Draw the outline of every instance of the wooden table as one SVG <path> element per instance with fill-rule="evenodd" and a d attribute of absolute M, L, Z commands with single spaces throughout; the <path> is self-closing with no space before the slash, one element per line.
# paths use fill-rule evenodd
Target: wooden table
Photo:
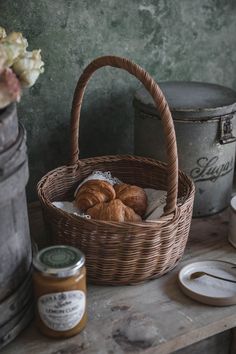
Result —
<path fill-rule="evenodd" d="M 228 331 L 236 326 L 236 306 L 222 307 L 207 306 L 193 301 L 182 293 L 177 284 L 177 273 L 183 265 L 198 260 L 215 259 L 236 262 L 236 250 L 227 241 L 227 211 L 215 216 L 193 220 L 190 236 L 182 262 L 170 273 L 158 279 L 136 286 L 110 287 L 101 287 L 89 285 L 88 290 L 88 307 L 89 319 L 86 329 L 80 334 L 67 340 L 53 340 L 40 335 L 33 323 L 18 337 L 0 352 L 4 354 L 49 354 L 75 354 L 79 353 L 90 354 L 115 354 L 130 353 L 161 354 L 176 352 L 180 353 L 227 353 L 229 346 L 229 341 L 232 337 L 231 354 L 236 354 L 236 341 L 235 330 Z M 30 209 L 30 216 L 32 235 L 41 247 L 47 244 L 45 236 L 40 208 L 36 205 Z M 211 343 L 209 348 L 207 350 L 207 343 Z"/>

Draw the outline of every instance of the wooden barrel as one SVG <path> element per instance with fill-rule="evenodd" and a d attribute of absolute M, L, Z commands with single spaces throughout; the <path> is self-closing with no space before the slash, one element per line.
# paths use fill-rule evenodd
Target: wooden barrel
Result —
<path fill-rule="evenodd" d="M 18 289 L 3 301 L 0 304 L 0 336 L 2 333 L 3 327 L 8 323 L 14 318 L 16 319 L 19 315 L 20 312 L 21 314 L 22 309 L 26 307 L 28 303 L 32 301 L 33 293 L 32 279 L 31 272 L 32 274 L 31 269 L 30 270 L 26 277 Z"/>
<path fill-rule="evenodd" d="M 27 305 L 19 314 L 3 327 L 1 328 L 0 329 L 0 349 L 1 349 L 15 338 L 29 323 L 32 319 L 33 315 L 33 311 L 34 305 L 33 301 Z"/>
<path fill-rule="evenodd" d="M 5 150 L 15 142 L 17 138 L 18 134 L 18 122 L 16 110 L 16 104 L 12 104 L 10 105 L 4 109 L 0 109 L 0 153 L 4 150 Z"/>
<path fill-rule="evenodd" d="M 28 178 L 28 166 L 26 150 L 26 136 L 25 131 L 22 126 L 19 126 L 19 133 L 15 144 L 0 154 L 0 302 L 15 290 L 24 279 L 29 270 L 32 259 L 31 244 L 29 232 L 27 208 L 25 192 L 25 188 Z"/>
<path fill-rule="evenodd" d="M 25 188 L 28 178 L 28 164 L 26 144 L 26 132 L 22 125 L 18 123 L 16 109 L 15 105 L 11 105 L 4 110 L 0 112 L 0 314 L 0 348 L 14 338 L 26 325 L 32 317 L 32 282 L 31 275 L 32 251 L 29 229 Z"/>

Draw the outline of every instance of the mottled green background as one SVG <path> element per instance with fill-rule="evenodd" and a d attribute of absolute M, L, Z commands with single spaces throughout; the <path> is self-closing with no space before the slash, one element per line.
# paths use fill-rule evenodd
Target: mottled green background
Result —
<path fill-rule="evenodd" d="M 107 54 L 114 54 L 131 58 L 145 68 L 159 80 L 193 80 L 213 82 L 236 88 L 236 0 L 230 0 L 39 0 L 0 0 L 0 24 L 10 30 L 22 31 L 30 43 L 29 49 L 41 48 L 46 71 L 40 78 L 35 86 L 25 93 L 18 107 L 19 115 L 28 132 L 29 161 L 31 177 L 28 186 L 28 196 L 31 201 L 36 198 L 35 189 L 36 183 L 43 174 L 54 167 L 66 163 L 69 159 L 69 125 L 71 102 L 76 82 L 84 67 L 95 57 Z M 114 69 L 101 69 L 94 77 L 88 88 L 85 98 L 82 115 L 80 144 L 82 157 L 113 153 L 129 153 L 133 151 L 133 114 L 131 102 L 133 93 L 139 84 L 125 73 Z"/>

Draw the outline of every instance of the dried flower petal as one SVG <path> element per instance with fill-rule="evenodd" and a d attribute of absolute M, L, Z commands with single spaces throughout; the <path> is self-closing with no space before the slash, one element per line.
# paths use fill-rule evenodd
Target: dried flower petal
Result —
<path fill-rule="evenodd" d="M 0 41 L 4 38 L 6 37 L 6 32 L 4 28 L 0 26 Z"/>
<path fill-rule="evenodd" d="M 22 33 L 18 32 L 13 32 L 11 33 L 1 40 L 1 45 L 3 45 L 5 50 L 7 54 L 7 66 L 12 66 L 12 65 L 21 54 L 25 53 L 28 44 L 27 40 L 23 37 Z"/>
<path fill-rule="evenodd" d="M 44 63 L 41 59 L 41 53 L 40 55 L 41 50 L 35 50 L 31 52 L 26 52 L 18 58 L 16 62 L 14 63 L 13 68 L 14 71 L 18 77 L 22 85 L 22 86 L 31 87 L 35 82 L 40 74 L 44 72 Z"/>
<path fill-rule="evenodd" d="M 5 67 L 6 66 L 7 56 L 5 50 L 1 44 L 0 45 L 0 75 L 1 73 Z"/>
<path fill-rule="evenodd" d="M 12 102 L 21 100 L 20 99 L 21 93 L 20 83 L 18 79 L 14 73 L 10 68 L 5 68 L 0 75 L 0 109 L 5 107 Z"/>

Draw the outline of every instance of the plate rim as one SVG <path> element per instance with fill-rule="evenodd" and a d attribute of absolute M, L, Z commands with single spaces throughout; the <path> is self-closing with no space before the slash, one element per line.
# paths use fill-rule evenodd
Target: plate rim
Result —
<path fill-rule="evenodd" d="M 178 273 L 178 283 L 182 291 L 189 297 L 199 302 L 209 305 L 219 306 L 223 306 L 236 305 L 236 294 L 230 297 L 214 297 L 197 293 L 192 290 L 188 287 L 184 285 L 184 284 L 181 280 L 181 276 L 188 267 L 193 264 L 198 263 L 203 263 L 210 262 L 208 263 L 218 262 L 236 266 L 236 264 L 233 263 L 228 261 L 220 260 L 203 260 L 199 261 L 191 262 L 181 268 Z"/>

